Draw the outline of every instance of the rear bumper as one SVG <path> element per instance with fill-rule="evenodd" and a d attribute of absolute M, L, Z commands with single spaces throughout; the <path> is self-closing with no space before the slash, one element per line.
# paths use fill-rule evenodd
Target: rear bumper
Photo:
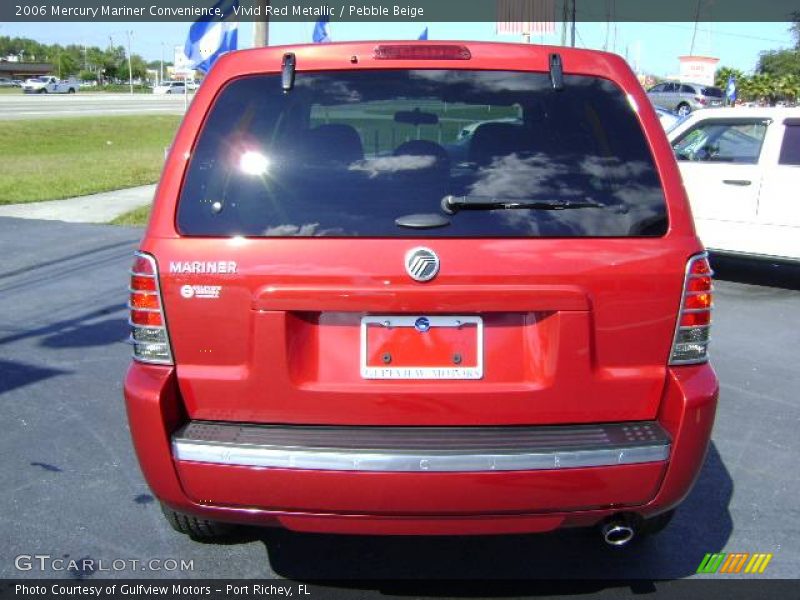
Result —
<path fill-rule="evenodd" d="M 414 442 L 404 447 L 387 427 L 386 440 L 357 439 L 343 445 L 335 434 L 320 437 L 301 428 L 270 428 L 222 424 L 197 423 L 187 426 L 172 368 L 133 363 L 126 378 L 125 393 L 133 441 L 144 475 L 156 496 L 174 509 L 216 520 L 263 525 L 276 525 L 302 531 L 384 534 L 463 534 L 537 532 L 568 526 L 591 525 L 612 514 L 624 511 L 649 516 L 671 509 L 688 494 L 702 464 L 712 429 L 718 391 L 715 373 L 709 365 L 671 368 L 657 420 L 650 423 L 554 428 L 515 428 L 514 442 L 503 447 L 500 441 L 504 428 L 474 428 L 483 434 L 465 439 L 441 434 L 464 431 L 468 428 L 420 428 Z M 634 426 L 649 428 L 647 434 L 632 435 Z"/>
<path fill-rule="evenodd" d="M 172 454 L 178 462 L 188 461 L 230 466 L 263 467 L 294 470 L 329 470 L 341 472 L 377 473 L 463 472 L 468 473 L 553 470 L 663 462 L 669 458 L 670 438 L 657 422 L 638 422 L 611 424 L 535 427 L 364 427 L 252 425 L 221 422 L 191 421 L 172 435 Z"/>

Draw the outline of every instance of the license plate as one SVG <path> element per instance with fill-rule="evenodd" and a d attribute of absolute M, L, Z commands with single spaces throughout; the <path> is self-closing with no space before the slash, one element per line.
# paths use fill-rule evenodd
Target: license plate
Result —
<path fill-rule="evenodd" d="M 455 380 L 460 379 L 481 379 L 483 375 L 483 320 L 476 316 L 418 316 L 366 316 L 361 319 L 360 365 L 362 377 L 366 379 Z"/>

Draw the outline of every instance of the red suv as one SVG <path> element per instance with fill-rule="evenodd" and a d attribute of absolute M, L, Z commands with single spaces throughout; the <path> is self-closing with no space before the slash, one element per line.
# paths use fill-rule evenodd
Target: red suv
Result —
<path fill-rule="evenodd" d="M 718 394 L 718 381 L 707 359 L 712 292 L 711 270 L 697 235 L 672 152 L 647 96 L 622 58 L 611 54 L 555 47 L 483 43 L 372 42 L 265 48 L 231 53 L 220 59 L 197 93 L 172 146 L 131 277 L 130 316 L 134 359 L 124 385 L 132 437 L 144 475 L 173 527 L 194 537 L 218 536 L 235 524 L 276 525 L 299 531 L 383 534 L 467 534 L 534 532 L 599 524 L 608 543 L 620 544 L 663 527 L 696 479 L 709 442 Z"/>

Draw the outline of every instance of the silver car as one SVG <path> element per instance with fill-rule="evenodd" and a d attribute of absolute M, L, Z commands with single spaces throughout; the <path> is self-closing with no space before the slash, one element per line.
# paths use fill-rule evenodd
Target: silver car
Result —
<path fill-rule="evenodd" d="M 722 106 L 724 99 L 724 92 L 719 88 L 702 84 L 671 82 L 663 82 L 651 88 L 647 93 L 653 104 L 674 112 L 681 116 L 687 115 L 694 110 L 707 107 Z"/>

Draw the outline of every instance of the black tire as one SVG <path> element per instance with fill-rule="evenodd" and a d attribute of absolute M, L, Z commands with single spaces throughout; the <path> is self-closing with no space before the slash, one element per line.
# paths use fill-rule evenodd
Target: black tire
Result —
<path fill-rule="evenodd" d="M 209 520 L 178 512 L 171 509 L 162 503 L 161 508 L 166 520 L 175 531 L 187 535 L 193 539 L 201 541 L 212 541 L 229 538 L 236 529 L 234 525 Z"/>
<path fill-rule="evenodd" d="M 73 88 L 69 88 L 68 93 L 69 94 L 73 94 L 75 93 L 75 89 Z"/>
<path fill-rule="evenodd" d="M 647 519 L 643 520 L 639 528 L 639 535 L 645 537 L 655 535 L 659 533 L 669 525 L 675 513 L 675 509 L 674 509 Z"/>
<path fill-rule="evenodd" d="M 46 94 L 48 93 L 46 89 L 45 88 L 41 88 L 38 92 L 40 94 Z"/>

